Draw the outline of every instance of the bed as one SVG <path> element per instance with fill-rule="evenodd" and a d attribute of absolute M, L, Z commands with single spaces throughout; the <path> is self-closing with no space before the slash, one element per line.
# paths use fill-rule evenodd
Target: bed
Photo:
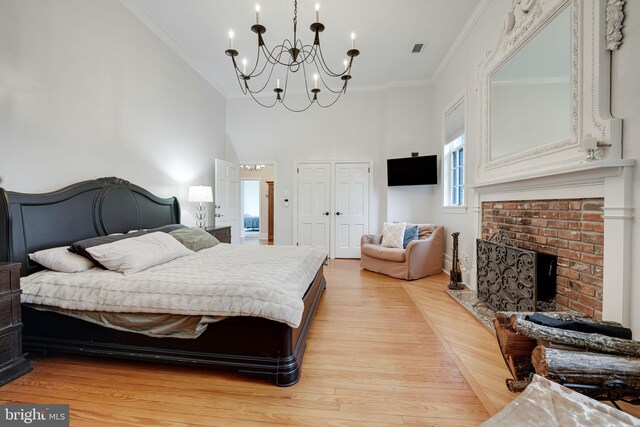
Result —
<path fill-rule="evenodd" d="M 260 224 L 260 218 L 255 216 L 251 216 L 245 215 L 244 218 L 244 226 L 245 230 L 252 231 L 258 231 L 260 227 L 259 222 Z"/>
<path fill-rule="evenodd" d="M 299 380 L 307 335 L 326 284 L 321 264 L 304 294 L 302 316 L 298 327 L 294 328 L 282 322 L 251 316 L 233 316 L 209 325 L 199 337 L 194 339 L 172 338 L 159 338 L 110 328 L 55 312 L 38 310 L 23 304 L 23 345 L 26 351 L 33 353 L 52 351 L 69 353 L 213 367 L 265 378 L 279 386 L 291 386 Z M 159 198 L 142 188 L 121 179 L 112 177 L 81 182 L 52 193 L 42 194 L 24 194 L 0 190 L 0 260 L 22 263 L 21 276 L 28 276 L 43 269 L 28 258 L 28 254 L 39 250 L 67 245 L 86 238 L 180 223 L 180 207 L 176 198 Z"/>

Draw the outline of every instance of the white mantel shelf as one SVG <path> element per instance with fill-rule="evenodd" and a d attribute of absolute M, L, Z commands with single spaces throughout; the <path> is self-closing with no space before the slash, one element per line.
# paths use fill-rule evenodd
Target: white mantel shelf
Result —
<path fill-rule="evenodd" d="M 469 186 L 477 192 L 495 191 L 500 187 L 517 187 L 521 189 L 556 186 L 558 185 L 567 186 L 574 184 L 578 184 L 583 185 L 590 181 L 601 181 L 605 178 L 619 176 L 622 174 L 624 168 L 632 168 L 635 164 L 635 159 L 622 159 L 618 160 L 604 160 L 586 161 L 582 163 L 552 170 L 545 170 L 544 172 L 522 175 L 510 176 L 494 180 L 475 183 Z"/>

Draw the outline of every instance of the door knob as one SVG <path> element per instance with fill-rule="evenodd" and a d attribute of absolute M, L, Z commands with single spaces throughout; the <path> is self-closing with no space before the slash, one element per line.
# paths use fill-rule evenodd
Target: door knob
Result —
<path fill-rule="evenodd" d="M 214 216 L 217 217 L 221 217 L 225 215 L 220 214 L 215 214 Z"/>
<path fill-rule="evenodd" d="M 326 216 L 330 215 L 330 212 L 325 212 L 324 215 Z"/>
<path fill-rule="evenodd" d="M 215 206 L 214 204 L 214 208 L 218 208 L 217 209 L 221 208 L 221 206 L 216 204 Z"/>
<path fill-rule="evenodd" d="M 336 215 L 341 215 L 341 212 L 336 212 Z"/>

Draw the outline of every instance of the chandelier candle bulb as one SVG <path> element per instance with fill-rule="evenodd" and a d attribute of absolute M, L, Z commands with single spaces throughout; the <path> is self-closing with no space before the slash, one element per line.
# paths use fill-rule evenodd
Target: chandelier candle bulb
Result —
<path fill-rule="evenodd" d="M 243 67 L 243 74 L 246 75 L 247 73 L 247 59 L 245 58 L 244 57 L 242 61 Z"/>
<path fill-rule="evenodd" d="M 348 60 L 345 59 L 343 62 L 345 69 L 349 68 L 348 67 Z"/>
<path fill-rule="evenodd" d="M 256 15 L 256 24 L 259 24 L 259 19 L 260 5 L 258 4 L 257 3 L 255 7 Z"/>
<path fill-rule="evenodd" d="M 319 78 L 318 74 L 314 74 L 313 78 L 314 80 L 314 89 L 317 89 L 318 87 L 318 78 Z"/>
<path fill-rule="evenodd" d="M 355 34 L 353 31 L 351 34 L 351 49 L 355 49 Z"/>
<path fill-rule="evenodd" d="M 316 21 L 316 22 L 320 22 L 319 19 L 319 10 L 320 6 L 319 3 L 316 3 L 315 5 Z"/>
<path fill-rule="evenodd" d="M 229 37 L 230 49 L 232 49 L 234 48 L 233 44 L 234 34 L 233 30 L 230 30 L 228 34 Z"/>
<path fill-rule="evenodd" d="M 276 87 L 278 89 L 280 89 L 280 80 L 281 79 L 277 78 Z"/>

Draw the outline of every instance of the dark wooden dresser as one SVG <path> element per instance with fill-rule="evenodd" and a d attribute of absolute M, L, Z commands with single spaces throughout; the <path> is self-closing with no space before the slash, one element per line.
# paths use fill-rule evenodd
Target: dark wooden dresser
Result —
<path fill-rule="evenodd" d="M 22 334 L 20 290 L 20 263 L 6 263 L 0 262 L 0 386 L 5 384 L 22 375 L 32 370 L 31 366 L 22 353 Z"/>
<path fill-rule="evenodd" d="M 231 226 L 223 226 L 221 227 L 207 227 L 205 230 L 217 239 L 222 243 L 231 243 Z"/>

